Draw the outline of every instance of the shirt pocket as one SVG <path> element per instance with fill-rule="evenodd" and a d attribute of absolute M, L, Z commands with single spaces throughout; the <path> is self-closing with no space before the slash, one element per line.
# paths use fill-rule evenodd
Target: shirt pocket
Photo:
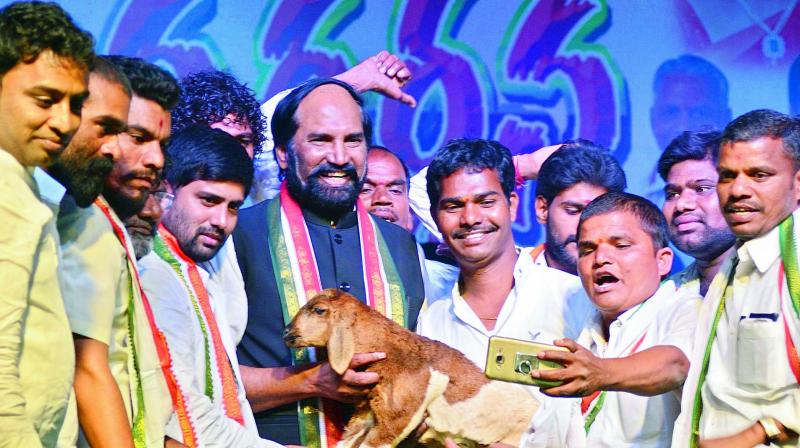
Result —
<path fill-rule="evenodd" d="M 781 321 L 775 321 L 768 319 L 744 319 L 739 322 L 736 352 L 737 356 L 736 367 L 738 385 L 745 386 L 749 389 L 762 390 L 775 389 L 787 385 L 791 380 L 787 374 L 787 369 L 783 367 L 787 364 L 784 329 Z"/>

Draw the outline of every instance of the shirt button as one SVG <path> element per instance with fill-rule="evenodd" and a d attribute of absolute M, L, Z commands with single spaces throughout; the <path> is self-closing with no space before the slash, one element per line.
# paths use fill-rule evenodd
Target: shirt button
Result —
<path fill-rule="evenodd" d="M 337 233 L 333 235 L 334 242 L 338 244 L 342 244 L 343 240 L 342 235 Z"/>
<path fill-rule="evenodd" d="M 341 282 L 338 287 L 338 288 L 344 292 L 349 292 L 351 288 L 351 284 L 348 282 Z"/>

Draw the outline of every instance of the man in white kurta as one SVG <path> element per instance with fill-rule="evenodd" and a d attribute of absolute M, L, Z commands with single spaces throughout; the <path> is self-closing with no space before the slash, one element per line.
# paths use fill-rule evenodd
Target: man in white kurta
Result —
<path fill-rule="evenodd" d="M 676 424 L 673 441 L 674 447 L 697 446 L 698 441 L 710 446 L 797 446 L 800 429 L 800 363 L 797 350 L 800 345 L 800 310 L 791 303 L 799 298 L 790 295 L 787 280 L 796 276 L 797 248 L 800 188 L 800 123 L 797 119 L 771 110 L 756 110 L 734 119 L 723 132 L 717 169 L 720 175 L 717 190 L 724 217 L 738 240 L 736 252 L 722 267 L 712 282 L 701 309 L 689 375 L 683 389 L 682 412 Z"/>

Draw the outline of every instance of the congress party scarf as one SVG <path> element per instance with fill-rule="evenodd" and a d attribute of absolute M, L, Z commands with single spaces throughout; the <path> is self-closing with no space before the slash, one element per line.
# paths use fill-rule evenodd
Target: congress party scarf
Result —
<path fill-rule="evenodd" d="M 216 370 L 222 386 L 222 393 L 221 398 L 225 414 L 231 419 L 243 426 L 244 420 L 238 397 L 238 387 L 236 378 L 222 340 L 218 325 L 212 309 L 208 292 L 203 282 L 195 261 L 189 258 L 180 248 L 177 239 L 160 223 L 153 247 L 155 253 L 170 266 L 181 281 L 189 297 L 203 336 L 204 344 L 205 374 L 205 384 L 204 393 L 213 403 L 214 397 L 214 387 L 212 369 Z M 212 366 L 211 355 L 212 349 L 215 361 Z"/>
<path fill-rule="evenodd" d="M 105 200 L 101 197 L 95 201 L 95 205 L 100 209 L 109 222 L 117 238 L 125 251 L 128 264 L 129 281 L 131 286 L 128 303 L 128 334 L 134 370 L 133 374 L 136 382 L 136 408 L 134 412 L 132 431 L 135 448 L 145 448 L 146 444 L 144 395 L 136 345 L 136 336 L 135 318 L 137 314 L 144 313 L 149 325 L 149 330 L 154 339 L 154 342 L 166 383 L 171 396 L 176 414 L 183 436 L 183 443 L 189 446 L 195 446 L 195 432 L 188 417 L 185 397 L 180 389 L 172 369 L 172 363 L 164 334 L 157 328 L 150 304 L 141 286 L 135 257 L 128 235 L 118 217 L 113 213 Z M 138 291 L 140 300 L 136 301 L 136 291 Z"/>
<path fill-rule="evenodd" d="M 785 331 L 787 354 L 789 365 L 796 379 L 800 384 L 800 358 L 791 336 L 791 328 L 788 324 L 784 307 L 783 286 L 785 278 L 793 311 L 800 317 L 800 269 L 798 269 L 797 250 L 797 244 L 794 229 L 793 215 L 789 215 L 779 226 L 779 240 L 781 255 L 781 266 L 778 273 L 779 277 L 778 285 Z M 701 393 L 708 371 L 711 353 L 716 334 L 717 326 L 725 308 L 725 302 L 731 298 L 733 284 L 738 258 L 734 258 L 730 271 L 727 284 L 724 290 L 715 314 L 710 331 L 706 346 L 694 399 L 691 421 L 691 430 L 689 446 L 693 448 L 697 447 L 699 443 L 699 429 L 703 406 Z"/>
<path fill-rule="evenodd" d="M 286 182 L 282 183 L 279 196 L 268 205 L 267 218 L 269 226 L 269 248 L 281 301 L 284 320 L 287 326 L 301 307 L 322 289 L 315 256 L 301 208 L 288 192 Z M 364 277 L 364 282 L 367 294 L 367 304 L 398 324 L 406 326 L 408 318 L 404 288 L 387 246 L 375 223 L 359 201 L 356 206 Z M 301 444 L 313 448 L 333 448 L 341 438 L 343 423 L 338 403 L 327 399 L 313 398 L 299 402 L 298 408 Z M 293 361 L 294 365 L 317 362 L 314 349 L 293 350 Z"/>

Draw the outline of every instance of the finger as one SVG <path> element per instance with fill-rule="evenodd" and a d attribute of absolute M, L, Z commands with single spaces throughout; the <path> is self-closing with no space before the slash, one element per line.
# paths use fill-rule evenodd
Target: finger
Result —
<path fill-rule="evenodd" d="M 386 354 L 382 352 L 371 352 L 367 353 L 361 353 L 355 354 L 351 360 L 349 367 L 351 369 L 355 369 L 386 358 Z"/>
<path fill-rule="evenodd" d="M 446 438 L 445 443 L 445 448 L 459 448 L 459 444 L 458 446 L 451 438 Z"/>
<path fill-rule="evenodd" d="M 399 69 L 396 65 L 399 59 L 395 55 L 391 54 L 385 59 L 380 67 L 380 71 L 390 77 L 393 77 L 394 75 Z"/>
<path fill-rule="evenodd" d="M 390 53 L 386 50 L 382 50 L 372 58 L 380 65 L 391 53 Z"/>
<path fill-rule="evenodd" d="M 582 391 L 581 388 L 574 384 L 570 383 L 562 384 L 564 385 L 548 388 L 540 388 L 541 392 L 549 396 L 558 397 L 581 397 L 585 395 Z"/>
<path fill-rule="evenodd" d="M 551 350 L 545 350 L 538 353 L 537 357 L 541 360 L 553 361 L 563 365 L 567 365 L 573 362 L 575 358 L 574 354 L 570 352 L 566 352 Z"/>
<path fill-rule="evenodd" d="M 417 103 L 414 97 L 401 91 L 401 95 L 398 99 L 400 102 L 409 106 L 412 108 L 416 107 Z"/>
<path fill-rule="evenodd" d="M 341 382 L 350 386 L 370 386 L 375 384 L 379 381 L 380 377 L 376 372 L 360 372 L 352 370 L 347 370 L 341 378 Z"/>
<path fill-rule="evenodd" d="M 399 70 L 395 76 L 395 78 L 402 86 L 406 83 L 411 80 L 412 76 L 411 70 L 404 64 L 402 68 Z"/>
<path fill-rule="evenodd" d="M 568 338 L 563 338 L 554 341 L 554 345 L 567 348 L 570 352 L 575 353 L 578 349 L 578 344 L 574 341 Z"/>
<path fill-rule="evenodd" d="M 553 370 L 533 370 L 530 374 L 532 378 L 537 380 L 552 381 L 562 381 L 570 378 L 570 376 L 566 369 L 557 369 Z"/>

